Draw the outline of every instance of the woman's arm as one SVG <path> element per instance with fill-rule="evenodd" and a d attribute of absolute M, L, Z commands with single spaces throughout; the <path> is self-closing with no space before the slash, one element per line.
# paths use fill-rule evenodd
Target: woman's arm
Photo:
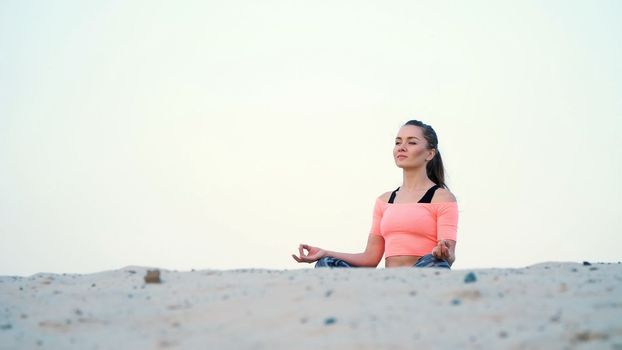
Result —
<path fill-rule="evenodd" d="M 446 203 L 439 208 L 437 220 L 437 246 L 433 249 L 432 254 L 436 257 L 446 260 L 451 267 L 455 260 L 455 250 L 457 234 L 458 212 L 455 196 L 448 189 L 439 189 L 431 202 L 437 202 Z"/>
<path fill-rule="evenodd" d="M 384 253 L 384 237 L 377 235 L 371 233 L 368 237 L 367 245 L 364 252 L 355 254 L 327 251 L 325 256 L 331 256 L 345 261 L 352 265 L 359 267 L 377 267 Z"/>
<path fill-rule="evenodd" d="M 297 262 L 305 262 L 310 263 L 318 260 L 324 257 L 331 256 L 345 261 L 351 265 L 359 267 L 376 267 L 384 254 L 384 239 L 380 233 L 380 223 L 383 213 L 382 202 L 386 203 L 386 199 L 388 198 L 391 192 L 386 192 L 379 197 L 374 206 L 372 224 L 365 251 L 361 253 L 354 254 L 328 251 L 315 247 L 304 244 L 299 244 L 299 252 L 300 256 L 292 255 Z M 307 249 L 307 253 L 303 252 Z"/>
<path fill-rule="evenodd" d="M 361 253 L 344 253 L 324 250 L 320 248 L 311 246 L 304 244 L 299 244 L 299 250 L 300 256 L 292 255 L 297 262 L 305 262 L 310 263 L 318 260 L 324 257 L 331 256 L 345 261 L 351 265 L 359 267 L 377 267 L 384 253 L 384 240 L 382 236 L 370 234 L 368 238 L 367 245 L 365 251 Z"/>

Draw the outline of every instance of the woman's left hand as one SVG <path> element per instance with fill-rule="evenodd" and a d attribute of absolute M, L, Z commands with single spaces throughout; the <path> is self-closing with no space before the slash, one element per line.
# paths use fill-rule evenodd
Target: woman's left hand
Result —
<path fill-rule="evenodd" d="M 437 244 L 432 251 L 432 255 L 438 259 L 442 259 L 448 261 L 452 261 L 451 256 L 450 243 L 445 240 L 440 240 Z"/>

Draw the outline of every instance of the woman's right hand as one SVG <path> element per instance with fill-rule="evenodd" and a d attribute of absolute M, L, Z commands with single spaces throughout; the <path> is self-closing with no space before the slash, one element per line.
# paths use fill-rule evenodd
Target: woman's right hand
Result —
<path fill-rule="evenodd" d="M 302 263 L 302 262 L 311 263 L 316 261 L 324 257 L 326 252 L 323 249 L 305 244 L 300 244 L 298 248 L 300 256 L 297 256 L 293 253 L 292 256 L 297 262 Z M 307 253 L 304 252 L 306 249 Z"/>

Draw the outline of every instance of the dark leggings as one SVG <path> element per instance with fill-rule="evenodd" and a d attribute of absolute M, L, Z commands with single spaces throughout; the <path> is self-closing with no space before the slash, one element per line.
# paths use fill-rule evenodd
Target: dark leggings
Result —
<path fill-rule="evenodd" d="M 413 267 L 430 267 L 450 269 L 449 263 L 445 260 L 436 258 L 432 254 L 428 254 L 423 256 L 417 261 Z M 318 260 L 315 265 L 315 268 L 329 267 L 330 268 L 340 268 L 357 267 L 350 264 L 343 260 L 328 256 L 330 257 L 325 257 Z"/>

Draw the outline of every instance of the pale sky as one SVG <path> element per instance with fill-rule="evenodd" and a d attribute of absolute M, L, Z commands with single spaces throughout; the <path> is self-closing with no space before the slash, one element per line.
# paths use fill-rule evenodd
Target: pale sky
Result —
<path fill-rule="evenodd" d="M 362 252 L 366 244 L 375 197 L 400 185 L 402 176 L 391 155 L 397 129 L 409 119 L 419 119 L 435 127 L 451 190 L 457 198 L 460 212 L 455 269 L 487 267 L 521 267 L 545 261 L 622 261 L 622 185 L 622 2 L 618 1 L 194 1 L 0 1 L 0 275 L 27 275 L 38 272 L 93 272 L 137 265 L 183 270 L 253 268 L 294 269 L 313 267 L 293 261 L 299 242 L 350 253 Z"/>

